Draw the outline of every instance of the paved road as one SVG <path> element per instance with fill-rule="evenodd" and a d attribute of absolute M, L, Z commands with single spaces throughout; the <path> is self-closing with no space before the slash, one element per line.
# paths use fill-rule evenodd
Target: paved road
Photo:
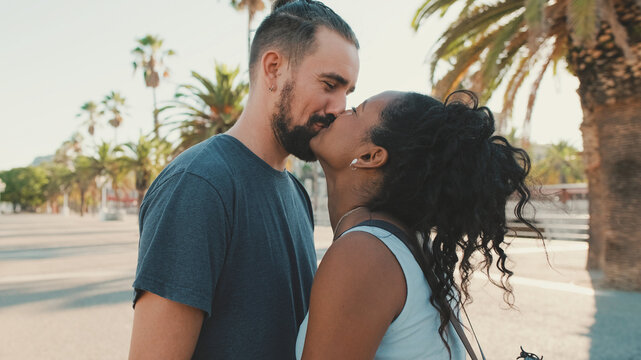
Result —
<path fill-rule="evenodd" d="M 124 359 L 127 355 L 133 315 L 131 307 L 131 284 L 135 267 L 137 247 L 137 226 L 135 216 L 116 222 L 101 222 L 92 217 L 33 215 L 0 215 L 0 359 Z M 612 292 L 599 285 L 600 275 L 585 272 L 586 247 L 584 243 L 555 241 L 547 245 L 552 268 L 547 264 L 542 247 L 529 240 L 520 239 L 515 241 L 510 251 L 516 276 L 512 279 L 518 310 L 506 310 L 500 292 L 479 275 L 474 279 L 472 287 L 474 302 L 467 308 L 488 359 L 515 359 L 520 345 L 548 359 L 641 359 L 641 293 Z M 330 244 L 331 232 L 328 227 L 318 227 L 316 235 L 319 258 Z"/>

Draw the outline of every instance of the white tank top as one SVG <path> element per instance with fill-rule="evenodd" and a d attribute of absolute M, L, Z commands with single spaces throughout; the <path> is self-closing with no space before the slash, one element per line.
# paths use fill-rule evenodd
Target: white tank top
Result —
<path fill-rule="evenodd" d="M 373 226 L 357 226 L 345 232 L 360 231 L 372 234 L 385 244 L 394 255 L 401 266 L 406 281 L 407 293 L 405 304 L 401 312 L 388 328 L 380 344 L 375 356 L 376 360 L 390 360 L 437 359 L 449 360 L 450 357 L 439 335 L 440 316 L 438 311 L 433 307 L 429 301 L 431 290 L 423 273 L 407 246 L 396 236 L 384 229 Z M 458 360 L 467 358 L 463 344 L 450 323 L 445 334 L 452 353 L 451 360 Z M 308 313 L 299 329 L 296 345 L 296 359 L 301 359 L 308 323 Z"/>

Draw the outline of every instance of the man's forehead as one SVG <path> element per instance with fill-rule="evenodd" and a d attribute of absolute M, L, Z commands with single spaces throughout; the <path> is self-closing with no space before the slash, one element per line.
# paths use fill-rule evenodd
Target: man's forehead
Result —
<path fill-rule="evenodd" d="M 305 60 L 312 68 L 313 73 L 319 77 L 323 77 L 332 79 L 344 85 L 354 86 L 358 74 L 359 66 L 358 50 L 355 45 L 336 32 L 326 29 L 319 29 L 316 39 L 318 43 L 314 52 L 307 56 Z"/>

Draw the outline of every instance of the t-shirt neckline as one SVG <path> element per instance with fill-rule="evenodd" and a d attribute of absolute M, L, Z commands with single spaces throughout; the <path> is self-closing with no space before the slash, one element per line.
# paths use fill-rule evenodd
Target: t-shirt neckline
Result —
<path fill-rule="evenodd" d="M 269 173 L 279 178 L 287 178 L 289 177 L 287 169 L 280 171 L 275 169 L 252 151 L 243 143 L 238 139 L 230 135 L 226 134 L 219 134 L 220 138 L 229 139 L 233 143 L 237 145 L 239 149 L 245 153 L 254 161 L 263 168 Z"/>

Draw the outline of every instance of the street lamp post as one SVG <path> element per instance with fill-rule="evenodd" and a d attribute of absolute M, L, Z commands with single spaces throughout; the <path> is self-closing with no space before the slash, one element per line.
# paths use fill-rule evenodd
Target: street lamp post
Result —
<path fill-rule="evenodd" d="M 69 200 L 69 191 L 67 190 L 65 190 L 63 194 L 63 208 L 62 213 L 64 216 L 68 216 L 70 215 Z"/>

